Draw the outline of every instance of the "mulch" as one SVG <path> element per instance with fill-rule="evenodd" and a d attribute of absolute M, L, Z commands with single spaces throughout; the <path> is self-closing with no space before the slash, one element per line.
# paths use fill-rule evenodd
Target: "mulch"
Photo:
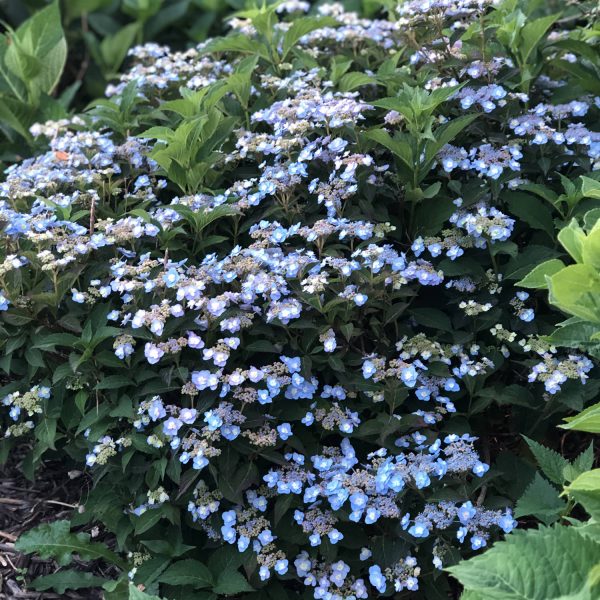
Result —
<path fill-rule="evenodd" d="M 22 554 L 15 549 L 15 542 L 21 534 L 42 523 L 63 519 L 69 519 L 72 511 L 76 509 L 79 501 L 88 484 L 85 475 L 77 472 L 65 473 L 64 464 L 46 462 L 39 468 L 34 482 L 29 481 L 23 474 L 20 467 L 23 454 L 16 450 L 6 464 L 0 467 L 0 600 L 99 600 L 102 596 L 100 592 L 86 589 L 79 592 L 67 590 L 64 594 L 35 591 L 26 584 L 39 576 L 56 572 L 59 568 L 55 561 L 42 559 L 35 556 Z M 81 566 L 84 571 L 92 570 L 96 575 L 104 576 L 101 565 L 92 565 L 74 560 L 74 566 Z"/>

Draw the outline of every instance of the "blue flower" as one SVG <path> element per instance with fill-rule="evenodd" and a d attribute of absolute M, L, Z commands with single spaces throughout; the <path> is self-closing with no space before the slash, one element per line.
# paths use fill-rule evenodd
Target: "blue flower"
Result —
<path fill-rule="evenodd" d="M 415 521 L 414 525 L 408 529 L 408 533 L 414 537 L 419 538 L 424 538 L 428 537 L 430 532 L 426 523 Z"/>

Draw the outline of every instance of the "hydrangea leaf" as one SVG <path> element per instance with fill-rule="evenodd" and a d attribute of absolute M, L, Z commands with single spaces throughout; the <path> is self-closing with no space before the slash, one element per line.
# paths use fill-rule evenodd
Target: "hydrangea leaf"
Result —
<path fill-rule="evenodd" d="M 559 491 L 537 472 L 533 481 L 527 488 L 524 493 L 518 501 L 515 510 L 515 517 L 531 515 L 536 517 L 546 524 L 550 524 L 557 520 L 561 512 L 565 509 L 566 503 L 559 496 Z"/>
<path fill-rule="evenodd" d="M 562 485 L 565 480 L 564 471 L 570 465 L 569 461 L 553 450 L 542 445 L 535 441 L 524 436 L 524 438 L 543 472 L 552 482 L 558 485 Z"/>
<path fill-rule="evenodd" d="M 587 580 L 590 572 L 600 560 L 600 542 L 584 537 L 572 526 L 541 527 L 537 530 L 517 530 L 484 553 L 452 567 L 447 570 L 464 585 L 467 591 L 480 595 L 488 600 L 592 600 L 598 590 L 590 587 Z"/>
<path fill-rule="evenodd" d="M 174 563 L 163 572 L 158 581 L 172 585 L 184 585 L 199 588 L 210 587 L 213 582 L 213 576 L 207 567 L 199 561 L 192 559 L 185 559 Z"/>

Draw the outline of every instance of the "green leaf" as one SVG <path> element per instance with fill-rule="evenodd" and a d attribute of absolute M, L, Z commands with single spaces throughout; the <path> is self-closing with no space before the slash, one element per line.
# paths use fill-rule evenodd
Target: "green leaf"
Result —
<path fill-rule="evenodd" d="M 600 403 L 599 403 L 589 407 L 574 417 L 569 417 L 564 420 L 568 423 L 558 426 L 564 429 L 576 430 L 591 433 L 600 433 Z"/>
<path fill-rule="evenodd" d="M 420 169 L 429 171 L 430 164 L 435 158 L 439 152 L 444 146 L 452 141 L 460 132 L 477 119 L 479 115 L 476 113 L 461 116 L 445 123 L 435 129 L 434 134 L 435 141 L 428 141 L 425 147 L 425 165 Z"/>
<path fill-rule="evenodd" d="M 586 321 L 580 321 L 573 323 L 569 323 L 560 326 L 549 336 L 545 338 L 551 343 L 556 346 L 575 348 L 580 348 L 584 347 L 591 342 L 592 336 L 600 332 L 600 325 L 595 325 Z"/>
<path fill-rule="evenodd" d="M 419 308 L 417 309 L 412 309 L 410 312 L 418 324 L 435 329 L 451 332 L 453 329 L 450 318 L 445 313 L 440 310 L 432 308 Z"/>
<path fill-rule="evenodd" d="M 528 62 L 529 57 L 539 44 L 549 29 L 559 17 L 559 14 L 544 17 L 528 22 L 522 29 L 521 34 L 523 42 L 519 48 L 522 62 L 524 63 Z"/>
<path fill-rule="evenodd" d="M 234 595 L 243 592 L 250 592 L 254 590 L 239 571 L 228 570 L 223 572 L 218 575 L 217 581 L 212 591 L 217 594 L 227 596 Z"/>
<path fill-rule="evenodd" d="M 575 458 L 572 463 L 572 468 L 578 475 L 582 473 L 591 469 L 593 465 L 594 459 L 594 445 L 591 441 L 589 445 L 577 458 Z"/>
<path fill-rule="evenodd" d="M 549 286 L 549 301 L 565 312 L 594 323 L 600 323 L 600 273 L 590 265 L 578 264 L 568 266 L 548 278 Z"/>
<path fill-rule="evenodd" d="M 544 230 L 552 239 L 554 236 L 554 226 L 551 209 L 547 204 L 535 197 L 523 192 L 511 192 L 506 194 L 509 209 L 512 214 L 535 229 Z"/>
<path fill-rule="evenodd" d="M 306 17 L 294 21 L 285 34 L 283 38 L 281 60 L 284 61 L 292 47 L 296 45 L 299 39 L 316 29 L 329 26 L 334 26 L 338 24 L 336 20 L 330 17 Z"/>
<path fill-rule="evenodd" d="M 596 469 L 582 473 L 570 485 L 565 488 L 565 492 L 576 499 L 585 509 L 589 513 L 591 517 L 597 521 L 600 519 L 600 469 Z"/>
<path fill-rule="evenodd" d="M 43 349 L 54 348 L 55 345 L 71 347 L 80 342 L 80 338 L 72 334 L 66 333 L 56 333 L 42 336 L 40 340 L 31 347 L 36 348 Z"/>
<path fill-rule="evenodd" d="M 7 68 L 24 83 L 28 91 L 31 102 L 37 103 L 42 93 L 47 94 L 51 93 L 59 81 L 66 62 L 67 52 L 67 46 L 62 27 L 58 0 L 55 0 L 52 4 L 37 12 L 22 24 L 12 36 L 12 41 L 3 58 Z"/>
<path fill-rule="evenodd" d="M 109 375 L 98 382 L 94 389 L 98 390 L 109 389 L 118 389 L 123 388 L 129 386 L 133 384 L 131 378 L 125 375 Z"/>
<path fill-rule="evenodd" d="M 107 579 L 95 576 L 92 573 L 73 570 L 64 570 L 48 575 L 39 577 L 31 582 L 30 586 L 37 591 L 43 591 L 51 589 L 63 595 L 66 589 L 77 589 L 99 587 L 108 581 Z"/>
<path fill-rule="evenodd" d="M 589 177 L 581 176 L 582 184 L 581 191 L 584 197 L 588 197 L 598 199 L 600 199 L 600 182 L 593 179 Z"/>
<path fill-rule="evenodd" d="M 551 259 L 537 266 L 522 279 L 514 284 L 521 287 L 536 289 L 547 289 L 548 286 L 546 276 L 552 276 L 566 266 L 560 259 Z"/>
<path fill-rule="evenodd" d="M 154 595 L 150 595 L 144 592 L 139 589 L 134 584 L 130 583 L 129 586 L 129 595 L 128 600 L 163 600 L 159 597 Z"/>
<path fill-rule="evenodd" d="M 595 227 L 591 230 L 583 241 L 582 256 L 583 263 L 591 266 L 597 270 L 600 270 L 600 227 Z"/>
<path fill-rule="evenodd" d="M 565 480 L 563 473 L 565 468 L 570 466 L 569 461 L 553 450 L 542 445 L 535 441 L 523 436 L 525 440 L 536 459 L 543 473 L 554 483 L 561 486 Z"/>
<path fill-rule="evenodd" d="M 199 561 L 192 559 L 186 559 L 176 562 L 166 569 L 159 578 L 160 582 L 172 585 L 182 585 L 191 586 L 195 589 L 209 587 L 213 585 L 213 576 L 207 567 Z"/>
<path fill-rule="evenodd" d="M 400 136 L 393 138 L 384 129 L 373 129 L 365 132 L 366 137 L 382 145 L 387 148 L 396 156 L 410 169 L 412 169 L 414 163 L 412 150 L 410 145 L 404 138 Z"/>
<path fill-rule="evenodd" d="M 568 226 L 562 229 L 558 234 L 558 239 L 566 250 L 577 263 L 583 262 L 583 245 L 585 238 L 585 233 L 578 224 L 576 219 L 572 219 Z"/>
<path fill-rule="evenodd" d="M 541 527 L 537 530 L 515 531 L 482 554 L 449 568 L 449 572 L 461 582 L 468 592 L 479 594 L 487 600 L 591 600 L 597 598 L 589 588 L 587 580 L 589 572 L 600 560 L 600 543 L 582 535 L 573 527 L 555 526 L 551 528 Z"/>
<path fill-rule="evenodd" d="M 21 535 L 15 544 L 16 549 L 26 554 L 36 553 L 42 558 L 53 558 L 63 567 L 72 561 L 72 554 L 77 554 L 82 560 L 90 560 L 103 559 L 124 569 L 126 568 L 126 563 L 116 554 L 108 548 L 104 544 L 90 541 L 89 533 L 70 533 L 70 521 L 61 520 L 50 523 L 44 523 L 32 529 Z"/>
<path fill-rule="evenodd" d="M 338 83 L 338 87 L 341 92 L 348 92 L 364 85 L 369 85 L 375 82 L 374 78 L 364 73 L 356 72 L 351 72 L 343 75 Z"/>
<path fill-rule="evenodd" d="M 242 563 L 244 559 L 242 554 L 238 552 L 237 547 L 228 545 L 226 546 L 222 546 L 211 553 L 210 557 L 208 559 L 208 566 L 212 574 L 217 577 L 224 572 L 230 572 L 236 570 Z"/>
<path fill-rule="evenodd" d="M 104 75 L 111 76 L 117 72 L 126 56 L 129 49 L 133 44 L 136 36 L 140 28 L 140 23 L 134 22 L 122 28 L 114 34 L 104 37 L 100 44 L 99 49 L 105 71 Z"/>
<path fill-rule="evenodd" d="M 566 503 L 558 496 L 558 490 L 547 481 L 536 472 L 533 482 L 528 486 L 523 495 L 519 499 L 515 508 L 515 518 L 523 516 L 532 515 L 539 519 L 547 525 L 551 524 L 558 519 L 561 513 L 565 509 Z"/>

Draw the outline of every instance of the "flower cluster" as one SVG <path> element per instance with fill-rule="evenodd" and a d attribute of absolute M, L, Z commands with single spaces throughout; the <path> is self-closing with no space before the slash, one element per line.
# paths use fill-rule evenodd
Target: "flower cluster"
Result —
<path fill-rule="evenodd" d="M 525 86 L 500 42 L 495 57 L 485 43 L 488 15 L 499 20 L 503 8 L 494 0 L 427 0 L 401 3 L 387 18 L 363 18 L 338 3 L 318 7 L 318 20 L 292 22 L 312 6 L 295 1 L 241 14 L 231 20 L 232 34 L 177 53 L 153 43 L 130 50 L 131 69 L 106 90 L 115 119 L 102 112 L 35 125 L 31 131 L 48 149 L 9 167 L 0 188 L 0 225 L 5 249 L 0 262 L 0 317 L 10 336 L 0 368 L 14 379 L 42 382 L 21 395 L 13 380 L 5 392 L 8 438 L 35 428 L 35 414 L 59 424 L 69 455 L 85 464 L 95 482 L 92 503 L 111 496 L 132 525 L 124 547 L 170 535 L 166 520 L 187 532 L 185 538 L 204 552 L 218 548 L 245 563 L 256 587 L 293 579 L 317 599 L 348 600 L 422 590 L 432 582 L 431 570 L 449 565 L 462 552 L 478 551 L 515 527 L 505 470 L 490 444 L 488 422 L 504 428 L 511 399 L 496 399 L 499 386 L 511 385 L 561 400 L 563 384 L 587 383 L 594 365 L 582 352 L 561 355 L 540 336 L 557 317 L 515 284 L 530 264 L 556 255 L 556 249 L 542 246 L 540 229 L 551 228 L 563 200 L 522 208 L 520 187 L 540 195 L 539 164 L 567 180 L 598 159 L 597 102 L 586 96 L 574 100 L 549 68 Z M 137 534 L 146 525 L 156 528 L 147 540 Z M 494 440 L 515 434 L 507 427 Z"/>
<path fill-rule="evenodd" d="M 4 430 L 4 437 L 17 437 L 23 435 L 30 430 L 34 428 L 35 424 L 32 417 L 43 413 L 43 402 L 51 398 L 51 391 L 49 387 L 36 385 L 24 393 L 17 391 L 11 393 L 5 396 L 1 402 L 4 407 L 8 407 L 9 424 Z"/>

